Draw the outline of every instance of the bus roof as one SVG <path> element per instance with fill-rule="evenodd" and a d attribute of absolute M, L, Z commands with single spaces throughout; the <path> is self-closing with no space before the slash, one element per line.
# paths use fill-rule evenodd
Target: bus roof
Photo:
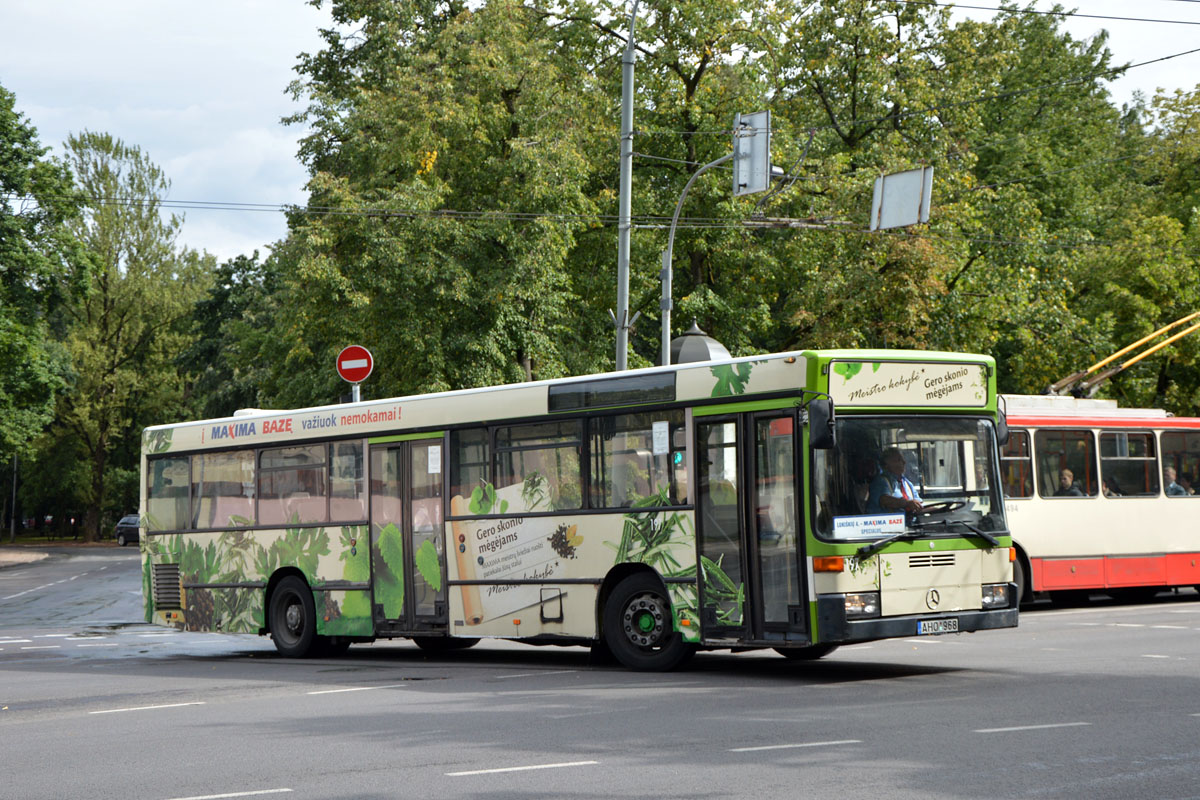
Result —
<path fill-rule="evenodd" d="M 288 410 L 242 409 L 230 417 L 148 427 L 143 434 L 143 452 L 153 453 L 291 441 L 299 439 L 383 435 L 399 431 L 431 431 L 459 425 L 607 408 L 635 408 L 651 404 L 717 402 L 722 398 L 761 395 L 798 395 L 804 390 L 826 391 L 828 370 L 823 367 L 831 363 L 911 365 L 914 361 L 929 365 L 982 364 L 994 375 L 993 360 L 987 356 L 903 350 L 806 350 L 553 379 Z"/>

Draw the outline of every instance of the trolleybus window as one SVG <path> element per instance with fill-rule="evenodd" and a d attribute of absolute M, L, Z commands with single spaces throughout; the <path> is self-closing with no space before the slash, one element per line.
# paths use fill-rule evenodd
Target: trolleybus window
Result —
<path fill-rule="evenodd" d="M 934 536 L 944 533 L 959 536 L 973 528 L 986 531 L 1000 531 L 1006 528 L 998 485 L 991 423 L 975 419 L 914 417 L 858 418 L 840 417 L 837 422 L 837 448 L 814 451 L 813 481 L 817 503 L 817 529 L 822 536 L 834 539 L 872 539 L 910 529 Z M 922 513 L 898 515 L 873 509 L 868 500 L 874 483 L 887 480 L 881 461 L 886 450 L 897 447 L 905 459 L 905 478 L 917 489 L 925 509 Z"/>
<path fill-rule="evenodd" d="M 1100 450 L 1103 490 L 1107 497 L 1138 496 L 1151 496 L 1159 493 L 1159 472 L 1155 455 L 1155 444 L 1153 433 L 1102 432 L 1100 438 Z"/>
<path fill-rule="evenodd" d="M 1098 494 L 1099 488 L 1096 477 L 1094 436 L 1090 430 L 1038 430 L 1035 435 L 1035 449 L 1038 455 L 1038 486 L 1040 497 L 1069 497 L 1094 496 Z"/>
<path fill-rule="evenodd" d="M 1013 498 L 1026 498 L 1033 496 L 1033 468 L 1029 445 L 1029 434 L 1025 431 L 1011 431 L 1009 440 L 1001 451 L 1001 474 L 1005 496 Z"/>
<path fill-rule="evenodd" d="M 1161 433 L 1162 461 L 1164 468 L 1170 466 L 1176 470 L 1176 483 L 1184 490 L 1183 494 L 1169 494 L 1170 497 L 1196 497 L 1200 478 L 1200 433 L 1194 432 L 1172 431 Z"/>

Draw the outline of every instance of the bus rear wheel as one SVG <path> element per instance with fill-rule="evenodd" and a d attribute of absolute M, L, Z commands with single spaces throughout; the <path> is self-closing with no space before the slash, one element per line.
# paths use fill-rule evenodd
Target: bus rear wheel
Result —
<path fill-rule="evenodd" d="M 282 579 L 271 595 L 269 609 L 270 632 L 276 648 L 281 655 L 292 658 L 302 658 L 313 652 L 316 639 L 316 615 L 312 592 L 304 580 L 293 575 Z"/>
<path fill-rule="evenodd" d="M 609 597 L 604 608 L 603 627 L 604 640 L 615 658 L 625 667 L 639 671 L 666 671 L 676 668 L 694 654 L 695 646 L 684 641 L 674 627 L 671 606 L 660 581 L 648 573 L 638 573 L 627 577 L 619 582 Z"/>
<path fill-rule="evenodd" d="M 831 643 L 823 643 L 804 647 L 790 648 L 774 648 L 778 653 L 791 660 L 814 660 L 822 658 L 836 650 L 839 645 Z"/>

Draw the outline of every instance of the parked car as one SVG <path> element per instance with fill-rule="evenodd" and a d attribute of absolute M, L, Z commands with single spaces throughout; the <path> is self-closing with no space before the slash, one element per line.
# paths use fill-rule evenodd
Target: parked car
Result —
<path fill-rule="evenodd" d="M 139 518 L 137 514 L 123 516 L 114 527 L 114 537 L 118 546 L 124 546 L 128 543 L 138 544 L 140 538 L 139 525 Z"/>

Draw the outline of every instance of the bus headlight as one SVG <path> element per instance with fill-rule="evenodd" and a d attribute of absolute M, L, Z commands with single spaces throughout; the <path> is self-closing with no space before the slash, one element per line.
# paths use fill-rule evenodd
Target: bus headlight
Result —
<path fill-rule="evenodd" d="M 994 609 L 1009 607 L 1008 584 L 984 584 L 982 588 L 982 609 Z"/>
<path fill-rule="evenodd" d="M 855 618 L 876 617 L 880 616 L 880 596 L 878 592 L 868 592 L 864 593 L 849 593 L 845 595 L 845 614 L 847 619 Z"/>

